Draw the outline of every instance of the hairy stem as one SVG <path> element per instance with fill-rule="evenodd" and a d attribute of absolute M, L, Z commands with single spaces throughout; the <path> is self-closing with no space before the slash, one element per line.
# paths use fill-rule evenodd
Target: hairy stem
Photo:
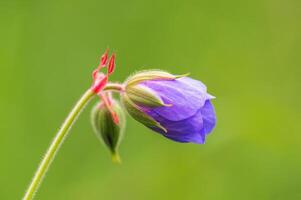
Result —
<path fill-rule="evenodd" d="M 34 196 L 35 192 L 36 192 L 50 165 L 56 154 L 59 149 L 72 125 L 75 121 L 77 117 L 89 101 L 95 94 L 92 90 L 88 89 L 76 104 L 67 117 L 52 142 L 46 153 L 35 174 L 23 198 L 23 200 L 31 200 Z M 114 91 L 119 92 L 123 91 L 123 87 L 121 84 L 113 83 L 109 83 L 104 87 L 103 91 Z"/>
<path fill-rule="evenodd" d="M 67 117 L 52 142 L 44 157 L 37 170 L 23 198 L 23 200 L 31 200 L 33 197 L 38 188 L 40 183 L 45 175 L 49 166 L 54 158 L 56 154 L 59 149 L 72 125 L 78 116 L 85 106 L 89 101 L 95 94 L 89 88 L 84 94 L 76 104 Z"/>
<path fill-rule="evenodd" d="M 124 91 L 124 86 L 122 84 L 116 83 L 108 83 L 104 88 L 103 90 L 106 91 L 112 91 L 119 92 L 119 93 Z"/>

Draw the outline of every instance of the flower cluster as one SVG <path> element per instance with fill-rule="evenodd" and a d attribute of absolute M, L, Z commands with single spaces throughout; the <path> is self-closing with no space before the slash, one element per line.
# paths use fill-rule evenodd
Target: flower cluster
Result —
<path fill-rule="evenodd" d="M 118 148 L 123 135 L 123 131 L 125 124 L 125 119 L 123 110 L 125 110 L 136 120 L 152 130 L 173 141 L 185 143 L 193 143 L 204 144 L 207 135 L 214 129 L 216 122 L 216 117 L 214 108 L 211 101 L 214 97 L 207 93 L 207 88 L 203 83 L 197 80 L 190 78 L 186 75 L 175 75 L 159 70 L 150 70 L 138 72 L 128 78 L 123 84 L 115 83 L 111 83 L 107 80 L 114 71 L 115 67 L 115 57 L 114 53 L 108 60 L 108 49 L 101 58 L 99 66 L 92 72 L 93 82 L 91 90 L 100 97 L 100 101 L 94 108 L 92 112 L 92 122 L 95 132 L 112 153 L 114 161 L 119 161 Z M 120 99 L 122 106 L 112 97 L 112 91 L 117 91 L 120 95 Z M 107 67 L 107 73 L 103 74 L 100 69 Z"/>

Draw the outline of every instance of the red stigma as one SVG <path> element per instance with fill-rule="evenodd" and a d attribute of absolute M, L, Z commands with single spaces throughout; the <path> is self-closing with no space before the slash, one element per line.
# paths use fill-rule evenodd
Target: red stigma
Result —
<path fill-rule="evenodd" d="M 117 114 L 115 113 L 117 112 L 113 112 L 111 113 L 112 117 L 112 118 L 115 124 L 118 125 L 119 123 L 119 118 Z"/>
<path fill-rule="evenodd" d="M 105 53 L 101 56 L 100 62 L 100 66 L 103 67 L 105 67 L 108 59 L 108 51 L 110 50 L 106 49 Z"/>
<path fill-rule="evenodd" d="M 97 69 L 93 70 L 92 75 L 93 80 L 95 81 L 98 75 L 99 71 L 100 70 Z"/>
<path fill-rule="evenodd" d="M 113 73 L 115 68 L 115 54 L 112 54 L 112 56 L 110 58 L 108 66 L 108 73 L 109 75 Z"/>
<path fill-rule="evenodd" d="M 103 94 L 101 91 L 99 94 L 98 92 L 99 97 L 103 100 L 104 104 L 107 108 L 108 109 L 115 124 L 118 125 L 119 123 L 119 118 L 117 114 L 113 109 L 112 106 L 112 102 L 111 97 L 106 95 L 107 94 Z"/>
<path fill-rule="evenodd" d="M 107 49 L 100 59 L 100 63 L 96 69 L 92 72 L 93 83 L 91 87 L 91 88 L 94 93 L 98 93 L 104 88 L 108 81 L 109 75 L 111 75 L 113 73 L 115 66 L 115 54 L 111 54 L 113 55 L 111 56 L 108 64 L 108 68 L 107 75 L 105 75 L 99 71 L 103 68 L 106 67 L 108 59 L 108 52 L 109 50 Z"/>

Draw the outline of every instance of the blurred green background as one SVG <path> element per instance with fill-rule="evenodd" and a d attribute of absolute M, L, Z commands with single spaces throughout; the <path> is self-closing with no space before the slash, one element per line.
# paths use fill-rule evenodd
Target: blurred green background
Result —
<path fill-rule="evenodd" d="M 62 147 L 36 197 L 42 200 L 114 200 L 119 199 L 144 200 L 163 199 L 184 200 L 206 200 L 301 199 L 301 131 L 300 124 L 301 116 L 300 71 L 301 57 L 301 0 L 254 0 L 250 1 L 228 0 L 201 1 L 197 0 L 175 1 L 153 0 L 102 1 L 96 0 L 79 1 L 63 0 L 43 1 L 25 0 L 0 0 L 0 62 L 1 72 L 0 87 L 1 91 L 0 106 L 0 200 L 21 199 L 34 172 L 55 133 L 76 101 L 91 84 L 90 72 L 98 63 L 99 56 L 109 46 L 117 55 L 117 69 L 111 80 L 122 81 L 134 71 L 151 68 L 159 68 L 177 74 L 190 72 L 191 76 L 207 84 L 209 92 L 218 97 L 214 102 L 218 118 L 217 126 L 204 145 L 174 143 L 147 129 L 129 117 L 126 134 L 121 147 L 122 165 L 112 165 L 108 152 L 96 138 L 90 125 L 89 115 L 92 104 L 84 111 Z"/>

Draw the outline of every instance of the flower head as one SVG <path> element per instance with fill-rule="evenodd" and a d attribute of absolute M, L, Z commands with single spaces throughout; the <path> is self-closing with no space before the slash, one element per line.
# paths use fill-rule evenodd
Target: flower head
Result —
<path fill-rule="evenodd" d="M 136 74 L 127 80 L 125 88 L 125 92 L 122 97 L 123 102 L 128 112 L 137 120 L 153 130 L 174 141 L 181 142 L 204 143 L 206 135 L 211 132 L 215 125 L 216 119 L 214 108 L 211 101 L 214 97 L 207 93 L 207 87 L 201 82 L 185 76 L 177 76 L 161 71 L 147 71 Z"/>

